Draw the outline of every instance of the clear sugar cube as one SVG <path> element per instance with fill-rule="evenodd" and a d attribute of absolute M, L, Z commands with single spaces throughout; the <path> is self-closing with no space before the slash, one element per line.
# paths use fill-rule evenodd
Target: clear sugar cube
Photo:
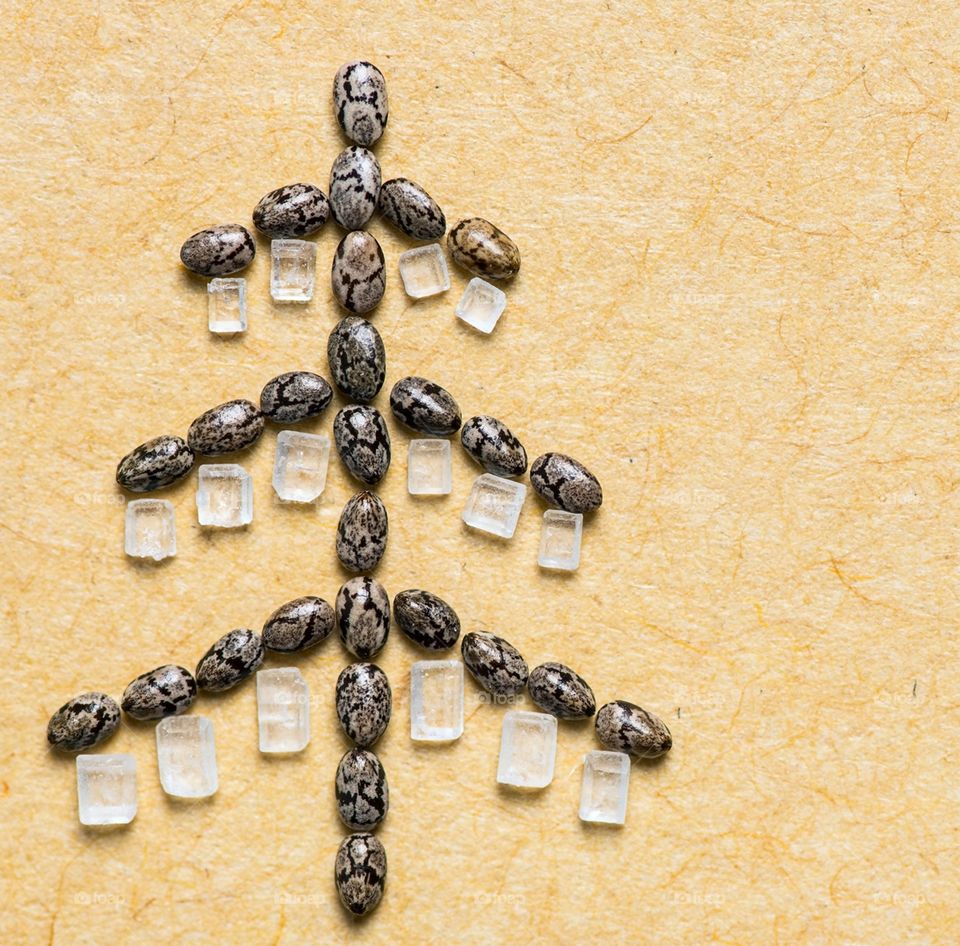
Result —
<path fill-rule="evenodd" d="M 259 736 L 259 748 L 262 753 L 294 753 L 303 750 L 310 741 L 309 688 L 299 669 L 293 667 L 259 670 L 256 675 Z"/>
<path fill-rule="evenodd" d="M 412 495 L 448 495 L 452 488 L 451 448 L 448 439 L 414 439 L 409 442 L 408 451 L 408 492 Z"/>
<path fill-rule="evenodd" d="M 201 798 L 213 795 L 218 789 L 218 776 L 213 725 L 207 717 L 188 715 L 169 717 L 161 720 L 156 729 L 157 758 L 161 785 L 168 795 L 185 798 Z"/>
<path fill-rule="evenodd" d="M 307 503 L 315 501 L 323 492 L 326 482 L 330 450 L 330 438 L 324 434 L 317 435 L 285 430 L 278 433 L 273 472 L 273 487 L 278 497 L 285 501 Z"/>
<path fill-rule="evenodd" d="M 218 334 L 232 334 L 245 331 L 247 327 L 246 302 L 246 279 L 241 278 L 213 278 L 207 283 L 208 299 L 208 325 L 210 332 Z"/>
<path fill-rule="evenodd" d="M 506 307 L 506 295 L 503 291 L 480 278 L 473 278 L 467 285 L 455 309 L 457 317 L 479 331 L 488 334 L 492 332 Z"/>
<path fill-rule="evenodd" d="M 199 523 L 204 526 L 227 528 L 241 527 L 250 523 L 253 517 L 253 500 L 252 477 L 238 464 L 204 464 L 199 469 L 196 499 Z"/>
<path fill-rule="evenodd" d="M 412 249 L 401 254 L 399 261 L 400 275 L 407 295 L 416 299 L 423 298 L 447 291 L 450 287 L 450 279 L 445 257 L 440 245 L 435 243 Z"/>
<path fill-rule="evenodd" d="M 410 679 L 410 704 L 411 740 L 418 742 L 448 742 L 458 739 L 462 735 L 464 714 L 463 665 L 459 660 L 418 661 L 412 665 Z"/>
<path fill-rule="evenodd" d="M 463 521 L 470 527 L 507 539 L 513 537 L 526 492 L 526 487 L 520 483 L 490 474 L 483 474 L 475 480 L 462 514 Z"/>
<path fill-rule="evenodd" d="M 316 259 L 316 244 L 310 241 L 286 239 L 274 239 L 271 243 L 271 271 L 270 290 L 272 298 L 279 302 L 294 302 L 305 303 L 311 300 L 314 292 Z"/>
<path fill-rule="evenodd" d="M 503 719 L 497 779 L 498 783 L 518 788 L 537 789 L 546 787 L 553 780 L 557 738 L 557 718 L 550 714 L 521 711 L 510 711 L 505 714 Z"/>
<path fill-rule="evenodd" d="M 137 812 L 136 764 L 133 756 L 126 754 L 81 754 L 76 757 L 76 770 L 79 819 L 83 825 L 101 825 L 128 824 L 133 820 Z"/>
<path fill-rule="evenodd" d="M 630 757 L 623 752 L 591 751 L 584 756 L 579 813 L 580 819 L 586 822 L 620 825 L 625 823 L 631 764 Z"/>
<path fill-rule="evenodd" d="M 541 567 L 549 569 L 573 571 L 579 567 L 583 518 L 582 514 L 568 512 L 561 510 L 547 510 L 543 517 L 539 555 L 538 561 Z"/>
<path fill-rule="evenodd" d="M 129 557 L 148 558 L 158 561 L 176 555 L 175 516 L 171 501 L 154 499 L 143 499 L 128 502 L 125 514 L 125 537 L 124 542 L 125 552 Z"/>

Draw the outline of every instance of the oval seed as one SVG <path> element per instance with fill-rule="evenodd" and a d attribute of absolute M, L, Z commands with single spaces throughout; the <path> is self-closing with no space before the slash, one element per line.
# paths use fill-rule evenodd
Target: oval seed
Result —
<path fill-rule="evenodd" d="M 117 729 L 120 719 L 120 708 L 114 699 L 102 692 L 86 692 L 68 701 L 54 713 L 48 723 L 47 732 L 48 743 L 55 748 L 66 751 L 78 751 L 89 748 L 109 738 Z"/>
<path fill-rule="evenodd" d="M 390 392 L 390 406 L 395 417 L 406 426 L 414 431 L 441 437 L 452 435 L 461 427 L 461 414 L 457 402 L 444 388 L 421 377 L 411 376 L 399 380 Z"/>
<path fill-rule="evenodd" d="M 344 839 L 338 850 L 335 863 L 335 880 L 340 898 L 345 907 L 354 915 L 364 915 L 373 910 L 379 903 L 383 894 L 387 872 L 387 860 L 384 845 L 370 833 L 354 833 Z"/>
<path fill-rule="evenodd" d="M 336 614 L 339 636 L 346 649 L 361 659 L 369 658 L 381 650 L 387 641 L 390 627 L 390 600 L 383 586 L 374 579 L 364 576 L 351 579 L 342 586 L 336 598 Z"/>
<path fill-rule="evenodd" d="M 379 563 L 385 551 L 388 537 L 388 517 L 386 509 L 379 497 L 368 491 L 362 491 L 347 501 L 339 519 L 336 541 L 336 551 L 341 564 L 350 571 L 361 572 L 372 571 Z"/>
<path fill-rule="evenodd" d="M 204 456 L 212 456 L 234 452 L 250 446 L 258 440 L 264 430 L 264 416 L 250 400 L 238 399 L 220 405 L 205 412 L 193 421 L 188 431 L 187 441 L 191 449 Z"/>
<path fill-rule="evenodd" d="M 488 632 L 472 632 L 464 636 L 461 643 L 461 651 L 464 664 L 480 686 L 493 695 L 507 697 L 515 695 L 522 690 L 528 679 L 527 663 L 516 648 L 504 639 Z"/>
<path fill-rule="evenodd" d="M 266 194 L 257 204 L 252 214 L 254 225 L 259 231 L 272 238 L 294 238 L 306 236 L 320 229 L 326 222 L 330 213 L 329 200 L 320 188 L 308 183 L 295 183 L 280 187 Z"/>
<path fill-rule="evenodd" d="M 333 86 L 333 98 L 338 122 L 348 138 L 363 146 L 370 146 L 382 136 L 388 121 L 388 102 L 385 78 L 377 67 L 367 61 L 355 61 L 342 65 L 336 74 Z"/>
<path fill-rule="evenodd" d="M 585 466 L 569 456 L 558 453 L 547 453 L 535 459 L 530 469 L 530 479 L 534 489 L 544 500 L 569 512 L 584 513 L 594 510 L 602 505 L 602 491 L 599 481 Z"/>
<path fill-rule="evenodd" d="M 567 666 L 558 662 L 546 662 L 530 671 L 527 683 L 531 698 L 544 711 L 562 719 L 586 718 L 592 716 L 596 708 L 594 694 L 586 681 Z"/>
<path fill-rule="evenodd" d="M 321 642 L 332 632 L 335 621 L 334 609 L 324 599 L 314 596 L 304 596 L 292 600 L 282 605 L 272 613 L 263 626 L 262 637 L 264 646 L 269 650 L 281 652 L 296 652 L 305 650 Z"/>
<path fill-rule="evenodd" d="M 342 461 L 352 475 L 367 485 L 374 485 L 387 473 L 391 458 L 391 444 L 387 425 L 381 413 L 375 407 L 352 405 L 340 410 L 335 418 L 333 428 L 335 444 Z"/>
<path fill-rule="evenodd" d="M 419 184 L 404 178 L 395 178 L 383 183 L 379 194 L 378 203 L 379 210 L 387 220 L 407 235 L 418 240 L 437 240 L 443 236 L 446 228 L 445 216 L 437 203 Z"/>
<path fill-rule="evenodd" d="M 233 274 L 243 269 L 251 263 L 255 255 L 256 249 L 252 234 L 244 227 L 237 224 L 225 224 L 202 230 L 189 237 L 183 244 L 180 251 L 181 262 L 189 270 L 201 276 L 217 277 Z"/>
<path fill-rule="evenodd" d="M 402 632 L 415 643 L 428 649 L 441 650 L 454 646 L 460 635 L 460 621 L 454 609 L 442 599 L 432 593 L 417 589 L 401 591 L 394 597 L 393 609 L 397 624 Z"/>
<path fill-rule="evenodd" d="M 146 492 L 168 486 L 185 476 L 192 469 L 195 458 L 193 451 L 183 439 L 176 436 L 164 435 L 145 442 L 123 457 L 117 466 L 116 480 L 119 485 L 133 492 Z"/>
<path fill-rule="evenodd" d="M 263 643 L 259 635 L 248 629 L 236 629 L 227 633 L 211 646 L 198 663 L 194 676 L 200 689 L 216 692 L 231 688 L 253 673 L 262 664 L 264 657 Z"/>
<path fill-rule="evenodd" d="M 370 663 L 356 663 L 347 667 L 340 673 L 336 685 L 336 711 L 343 730 L 358 746 L 365 748 L 374 744 L 380 737 L 388 725 L 392 709 L 392 693 L 386 674 L 377 665 Z"/>
<path fill-rule="evenodd" d="M 461 443 L 468 454 L 488 472 L 503 477 L 513 477 L 522 475 L 527 467 L 527 455 L 524 447 L 509 429 L 500 420 L 488 415 L 478 415 L 465 422 L 461 431 Z"/>
<path fill-rule="evenodd" d="M 260 395 L 260 410 L 267 419 L 279 424 L 292 424 L 311 417 L 317 416 L 325 410 L 332 398 L 332 388 L 323 377 L 308 371 L 294 371 L 279 375 L 267 382 Z"/>
<path fill-rule="evenodd" d="M 386 358 L 383 343 L 379 333 L 371 323 L 357 316 L 348 316 L 339 322 L 329 336 L 327 350 L 328 360 L 334 383 L 347 397 L 359 402 L 368 402 L 374 398 L 384 383 L 386 368 Z"/>
<path fill-rule="evenodd" d="M 188 709 L 197 695 L 197 684 L 192 674 L 183 667 L 171 664 L 162 666 L 137 677 L 127 686 L 123 694 L 121 706 L 128 715 L 138 720 L 147 720 L 179 715 Z"/>
<path fill-rule="evenodd" d="M 381 171 L 379 163 L 371 151 L 356 145 L 347 148 L 336 157 L 331 170 L 329 193 L 329 202 L 334 218 L 341 226 L 350 231 L 361 230 L 370 219 L 376 209 L 381 183 Z"/>
<path fill-rule="evenodd" d="M 628 701 L 618 700 L 606 704 L 598 711 L 595 723 L 596 734 L 602 745 L 611 750 L 625 752 L 637 759 L 656 758 L 672 748 L 672 737 L 668 728 L 659 717 Z"/>
<path fill-rule="evenodd" d="M 447 238 L 447 243 L 454 261 L 475 275 L 490 279 L 508 279 L 516 275 L 520 268 L 520 253 L 515 243 L 497 227 L 482 218 L 475 217 L 462 220 L 451 230 Z"/>
<path fill-rule="evenodd" d="M 346 234 L 340 242 L 334 256 L 331 272 L 331 284 L 333 293 L 339 304 L 349 311 L 358 314 L 365 314 L 373 310 L 380 302 L 384 294 L 386 282 L 385 259 L 380 245 L 372 235 L 362 230 L 355 230 Z"/>
<path fill-rule="evenodd" d="M 347 751 L 341 759 L 336 772 L 335 789 L 338 810 L 341 818 L 348 827 L 357 831 L 371 830 L 385 819 L 389 806 L 389 791 L 385 771 L 380 761 L 374 753 L 366 749 L 354 748 Z"/>

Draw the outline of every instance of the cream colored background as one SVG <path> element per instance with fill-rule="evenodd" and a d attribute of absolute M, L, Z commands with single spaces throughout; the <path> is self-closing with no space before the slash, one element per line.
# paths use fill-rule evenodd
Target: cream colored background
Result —
<path fill-rule="evenodd" d="M 628 4 L 226 3 L 105 2 L 7 7 L 2 69 L 3 369 L 3 724 L 0 772 L 4 943 L 440 943 L 941 944 L 958 940 L 957 418 L 958 36 L 960 17 L 953 3 Z M 165 494 L 176 503 L 179 555 L 164 566 L 137 566 L 121 555 L 123 501 L 112 480 L 117 459 L 147 437 L 184 430 L 199 411 L 232 397 L 252 397 L 278 371 L 325 368 L 325 338 L 338 317 L 324 275 L 339 235 L 330 225 L 319 236 L 320 292 L 304 309 L 269 304 L 267 242 L 249 272 L 250 332 L 229 342 L 207 334 L 204 285 L 178 266 L 180 241 L 205 224 L 247 219 L 263 192 L 293 180 L 325 181 L 342 144 L 329 98 L 335 68 L 355 56 L 376 61 L 388 76 L 391 126 L 376 150 L 386 174 L 422 181 L 453 220 L 477 212 L 503 227 L 521 246 L 524 266 L 495 335 L 483 338 L 457 323 L 451 311 L 468 277 L 457 271 L 447 295 L 410 305 L 395 268 L 406 242 L 375 222 L 389 263 L 388 295 L 374 316 L 390 355 L 387 388 L 403 374 L 422 373 L 449 387 L 465 411 L 503 417 L 532 453 L 560 448 L 586 461 L 604 483 L 605 504 L 585 530 L 583 564 L 575 577 L 545 575 L 535 564 L 542 505 L 529 496 L 515 539 L 506 545 L 465 531 L 458 516 L 475 469 L 455 451 L 453 496 L 417 503 L 405 493 L 405 435 L 394 426 L 395 464 L 381 491 L 391 513 L 390 549 L 378 573 L 390 592 L 425 586 L 454 602 L 467 629 L 493 629 L 516 643 L 531 662 L 564 659 L 591 681 L 599 699 L 632 698 L 667 718 L 676 746 L 663 764 L 633 769 L 627 827 L 619 831 L 584 827 L 576 817 L 582 753 L 595 746 L 590 725 L 562 725 L 555 783 L 533 798 L 498 792 L 494 779 L 502 709 L 483 705 L 470 681 L 465 737 L 449 748 L 415 749 L 408 739 L 407 680 L 416 651 L 395 633 L 380 660 L 396 687 L 395 719 L 378 749 L 389 774 L 393 807 L 381 833 L 391 859 L 388 892 L 376 915 L 353 925 L 336 904 L 331 862 L 342 834 L 332 796 L 332 774 L 346 744 L 335 723 L 331 690 L 346 656 L 335 639 L 298 660 L 312 686 L 315 738 L 301 758 L 271 762 L 257 753 L 253 683 L 196 706 L 215 720 L 222 789 L 210 804 L 176 804 L 161 793 L 150 727 L 127 725 L 104 749 L 138 758 L 140 813 L 128 830 L 84 831 L 77 824 L 73 761 L 45 750 L 45 721 L 66 698 L 91 687 L 119 694 L 133 675 L 170 660 L 192 666 L 212 640 L 234 626 L 259 627 L 273 608 L 297 594 L 333 596 L 344 577 L 332 552 L 337 513 L 353 487 L 336 461 L 319 510 L 280 508 L 270 490 L 273 430 L 242 461 L 255 475 L 255 523 L 246 534 L 205 534 L 195 525 L 194 477 Z M 310 429 L 329 430 L 333 409 Z"/>

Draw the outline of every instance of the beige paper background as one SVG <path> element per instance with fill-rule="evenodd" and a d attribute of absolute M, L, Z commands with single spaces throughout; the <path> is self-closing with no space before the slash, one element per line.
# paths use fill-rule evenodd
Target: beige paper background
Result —
<path fill-rule="evenodd" d="M 949 3 L 653 4 L 163 3 L 108 0 L 95 5 L 10 5 L 5 18 L 2 99 L 4 482 L 2 493 L 4 723 L 0 745 L 3 943 L 442 943 L 943 944 L 960 936 L 957 890 L 957 423 L 958 11 Z M 497 332 L 481 338 L 452 317 L 466 274 L 444 296 L 413 304 L 403 296 L 395 263 L 407 243 L 378 222 L 371 226 L 389 258 L 388 294 L 374 317 L 389 350 L 388 382 L 423 373 L 453 390 L 466 415 L 486 411 L 507 420 L 532 453 L 560 448 L 585 460 L 604 483 L 605 504 L 585 530 L 583 565 L 573 577 L 544 574 L 535 564 L 542 504 L 529 496 L 514 541 L 502 544 L 464 530 L 458 516 L 475 469 L 455 451 L 453 496 L 417 502 L 405 493 L 405 434 L 394 425 L 395 463 L 381 490 L 392 516 L 389 551 L 378 573 L 390 592 L 423 585 L 454 602 L 467 629 L 493 629 L 516 643 L 531 662 L 564 659 L 591 681 L 599 699 L 632 698 L 667 718 L 676 746 L 663 764 L 633 769 L 627 826 L 618 831 L 583 826 L 576 817 L 582 753 L 595 746 L 590 725 L 562 725 L 554 784 L 533 798 L 499 792 L 494 780 L 502 709 L 483 705 L 468 680 L 466 734 L 450 748 L 417 749 L 408 741 L 407 680 L 416 651 L 396 633 L 379 659 L 396 688 L 395 719 L 378 749 L 389 774 L 393 807 L 381 833 L 391 861 L 388 894 L 371 919 L 352 924 L 337 905 L 331 865 L 341 834 L 332 796 L 333 770 L 346 744 L 335 723 L 331 689 L 346 656 L 335 639 L 298 660 L 313 690 L 314 741 L 300 758 L 271 762 L 257 753 L 253 683 L 196 706 L 215 722 L 222 789 L 209 804 L 175 804 L 158 787 L 151 728 L 127 724 L 103 750 L 134 753 L 139 767 L 139 816 L 128 829 L 100 833 L 78 827 L 72 760 L 47 753 L 46 718 L 72 694 L 97 687 L 118 695 L 134 675 L 168 660 L 192 665 L 213 639 L 234 626 L 259 627 L 274 607 L 300 593 L 333 597 L 343 578 L 332 549 L 338 511 L 353 489 L 336 460 L 319 509 L 280 508 L 270 490 L 274 431 L 241 460 L 255 475 L 255 524 L 244 534 L 205 534 L 195 525 L 194 478 L 165 493 L 176 504 L 179 555 L 161 567 L 135 565 L 121 554 L 123 501 L 112 480 L 117 458 L 148 436 L 184 431 L 197 413 L 295 367 L 326 371 L 325 338 L 338 317 L 324 276 L 339 235 L 331 225 L 319 235 L 320 292 L 304 309 L 269 304 L 267 242 L 249 272 L 250 332 L 221 341 L 206 332 L 204 286 L 178 267 L 180 241 L 208 223 L 247 219 L 258 197 L 283 182 L 325 179 L 341 146 L 328 92 L 338 64 L 355 56 L 375 60 L 389 77 L 391 127 L 376 149 L 386 174 L 422 181 L 453 220 L 477 212 L 499 224 L 521 245 L 524 264 Z M 308 429 L 329 430 L 333 410 Z"/>

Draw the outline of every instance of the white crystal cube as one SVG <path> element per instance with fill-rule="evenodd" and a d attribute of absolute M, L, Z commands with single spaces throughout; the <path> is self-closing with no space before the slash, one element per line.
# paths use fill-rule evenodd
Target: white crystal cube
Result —
<path fill-rule="evenodd" d="M 230 334 L 246 331 L 247 327 L 246 302 L 246 279 L 241 278 L 213 278 L 207 283 L 208 299 L 208 326 L 211 333 Z"/>
<path fill-rule="evenodd" d="M 253 519 L 253 498 L 252 477 L 238 464 L 204 464 L 199 469 L 196 501 L 199 523 L 204 526 L 231 528 L 248 525 Z"/>
<path fill-rule="evenodd" d="M 201 716 L 188 715 L 164 718 L 156 727 L 157 756 L 161 785 L 168 795 L 186 798 L 201 798 L 213 795 L 218 789 L 218 773 L 213 726 L 209 719 Z"/>
<path fill-rule="evenodd" d="M 411 740 L 418 742 L 447 742 L 459 739 L 463 732 L 464 707 L 463 696 L 463 663 L 458 660 L 429 660 L 416 662 L 411 666 L 410 685 L 410 708 Z"/>
<path fill-rule="evenodd" d="M 305 503 L 313 502 L 322 494 L 326 483 L 330 450 L 330 438 L 324 434 L 317 435 L 285 430 L 278 433 L 273 472 L 273 487 L 278 497 L 285 501 Z"/>
<path fill-rule="evenodd" d="M 316 254 L 316 244 L 310 241 L 283 239 L 274 239 L 271 243 L 271 271 L 270 290 L 273 300 L 281 302 L 309 302 L 313 296 L 315 280 Z"/>
<path fill-rule="evenodd" d="M 538 562 L 542 568 L 573 571 L 579 567 L 583 518 L 582 514 L 550 509 L 545 512 L 543 518 Z"/>
<path fill-rule="evenodd" d="M 473 278 L 467 285 L 455 309 L 455 313 L 459 318 L 479 331 L 488 334 L 492 332 L 506 306 L 506 295 L 502 290 L 480 278 Z"/>
<path fill-rule="evenodd" d="M 81 754 L 76 757 L 76 770 L 79 818 L 81 825 L 96 825 L 127 824 L 133 820 L 137 812 L 136 764 L 133 756 L 126 754 Z"/>
<path fill-rule="evenodd" d="M 143 499 L 128 502 L 125 514 L 125 552 L 128 556 L 140 558 L 150 558 L 158 561 L 176 555 L 175 518 L 173 505 L 169 500 Z"/>
<path fill-rule="evenodd" d="M 514 533 L 526 492 L 526 487 L 520 483 L 490 474 L 483 474 L 475 480 L 462 514 L 463 521 L 470 527 L 509 539 Z"/>
<path fill-rule="evenodd" d="M 401 254 L 399 258 L 400 275 L 407 295 L 416 299 L 423 298 L 447 291 L 450 287 L 450 279 L 445 257 L 440 245 L 435 243 L 409 250 Z"/>
<path fill-rule="evenodd" d="M 259 734 L 259 748 L 262 753 L 294 753 L 303 750 L 310 740 L 309 689 L 299 669 L 293 667 L 259 670 L 256 675 Z"/>
<path fill-rule="evenodd" d="M 548 786 L 553 779 L 557 737 L 557 718 L 550 714 L 521 711 L 510 711 L 505 714 L 503 719 L 497 781 L 502 784 L 519 788 L 538 789 Z"/>
<path fill-rule="evenodd" d="M 408 492 L 412 495 L 447 495 L 452 491 L 451 446 L 447 439 L 412 439 L 408 446 Z"/>
<path fill-rule="evenodd" d="M 580 819 L 587 822 L 621 825 L 625 823 L 631 764 L 630 757 L 624 753 L 607 751 L 591 751 L 584 756 L 579 813 Z"/>

